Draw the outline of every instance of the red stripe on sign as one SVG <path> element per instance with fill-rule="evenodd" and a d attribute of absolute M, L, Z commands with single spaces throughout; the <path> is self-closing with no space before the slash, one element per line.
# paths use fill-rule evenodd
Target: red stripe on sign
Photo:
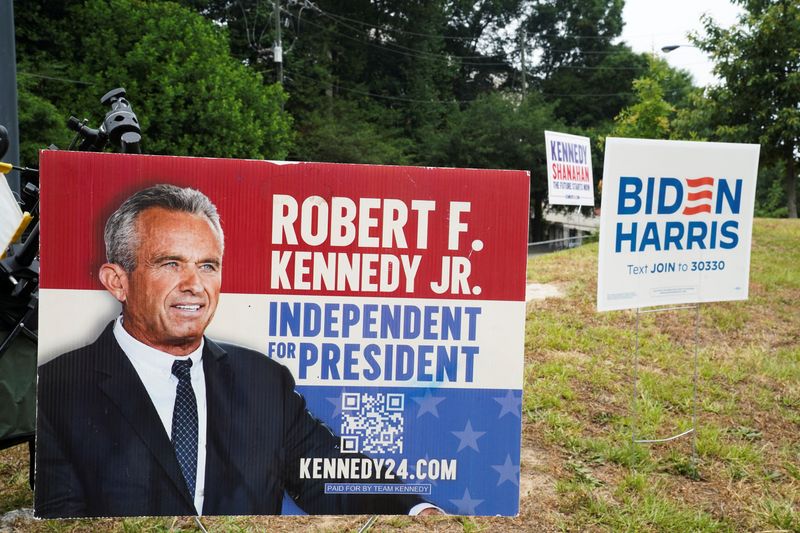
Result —
<path fill-rule="evenodd" d="M 709 186 L 713 185 L 714 181 L 714 177 L 703 177 L 699 178 L 689 179 L 686 180 L 688 187 L 693 188 L 703 186 Z"/>
<path fill-rule="evenodd" d="M 712 191 L 700 191 L 698 192 L 691 192 L 687 193 L 687 201 L 695 201 L 703 199 L 712 199 Z"/>
<path fill-rule="evenodd" d="M 710 205 L 706 204 L 702 204 L 704 205 L 700 205 L 692 207 L 686 207 L 682 212 L 682 214 L 687 215 L 693 215 L 699 213 L 710 213 L 711 209 Z"/>
<path fill-rule="evenodd" d="M 306 163 L 286 164 L 258 161 L 44 151 L 41 157 L 41 284 L 43 288 L 102 289 L 96 275 L 104 259 L 103 227 L 110 214 L 132 193 L 160 182 L 201 189 L 218 207 L 226 237 L 222 291 L 230 293 L 331 295 L 500 300 L 524 301 L 526 273 L 529 184 L 528 172 Z M 273 244 L 273 204 L 288 214 L 293 207 L 275 203 L 278 197 L 296 204 L 297 219 L 278 226 L 281 243 Z M 438 292 L 432 284 L 449 268 L 447 290 Z M 451 228 L 458 236 L 456 249 L 449 250 Z M 351 230 L 361 237 L 347 243 Z M 333 221 L 333 212 L 338 209 L 338 224 Z M 453 293 L 453 269 L 458 292 Z M 333 232 L 340 236 L 339 242 L 332 241 Z M 341 220 L 354 215 L 351 223 Z"/>

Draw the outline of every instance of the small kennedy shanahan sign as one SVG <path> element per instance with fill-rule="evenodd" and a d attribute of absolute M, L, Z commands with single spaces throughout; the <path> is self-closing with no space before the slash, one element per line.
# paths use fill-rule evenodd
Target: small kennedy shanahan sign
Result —
<path fill-rule="evenodd" d="M 590 138 L 557 132 L 545 131 L 545 139 L 547 158 L 548 190 L 548 201 L 550 205 L 581 205 L 594 206 L 593 174 L 592 169 L 590 145 Z"/>

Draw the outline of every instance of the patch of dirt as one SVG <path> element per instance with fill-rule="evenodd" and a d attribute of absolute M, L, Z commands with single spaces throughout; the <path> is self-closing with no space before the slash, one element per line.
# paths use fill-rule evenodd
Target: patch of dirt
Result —
<path fill-rule="evenodd" d="M 550 284 L 528 283 L 526 289 L 526 302 L 544 300 L 548 298 L 564 298 L 564 292 L 557 284 Z"/>

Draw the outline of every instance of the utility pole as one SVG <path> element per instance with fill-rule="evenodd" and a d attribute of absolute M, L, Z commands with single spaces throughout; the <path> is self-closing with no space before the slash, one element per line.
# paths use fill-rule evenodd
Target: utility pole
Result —
<path fill-rule="evenodd" d="M 523 100 L 526 96 L 527 91 L 526 72 L 525 45 L 526 37 L 526 33 L 523 27 L 520 32 L 520 45 L 521 67 L 522 92 Z"/>
<path fill-rule="evenodd" d="M 281 28 L 280 5 L 279 0 L 274 0 L 274 8 L 275 30 L 276 34 L 273 49 L 274 61 L 276 65 L 277 77 L 279 83 L 283 86 L 283 70 L 282 51 Z"/>

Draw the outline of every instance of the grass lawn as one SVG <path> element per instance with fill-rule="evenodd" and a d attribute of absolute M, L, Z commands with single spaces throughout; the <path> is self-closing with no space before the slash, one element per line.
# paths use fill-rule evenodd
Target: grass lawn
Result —
<path fill-rule="evenodd" d="M 759 219 L 754 228 L 749 301 L 705 304 L 700 308 L 697 464 L 692 463 L 691 437 L 657 445 L 632 445 L 632 359 L 635 343 L 635 312 L 595 312 L 597 243 L 529 260 L 528 281 L 557 285 L 566 296 L 530 303 L 527 310 L 520 516 L 512 519 L 380 517 L 373 531 L 545 531 L 550 530 L 649 531 L 800 531 L 800 221 Z M 639 438 L 660 438 L 691 428 L 695 311 L 673 311 L 641 315 L 639 369 L 636 428 Z M 368 518 L 271 518 L 203 518 L 205 526 L 212 531 L 357 531 Z M 127 532 L 196 531 L 191 519 L 161 519 L 43 522 L 19 524 L 23 531 L 123 531 Z M 27 450 L 23 446 L 0 452 L 0 514 L 32 503 L 27 485 Z"/>

